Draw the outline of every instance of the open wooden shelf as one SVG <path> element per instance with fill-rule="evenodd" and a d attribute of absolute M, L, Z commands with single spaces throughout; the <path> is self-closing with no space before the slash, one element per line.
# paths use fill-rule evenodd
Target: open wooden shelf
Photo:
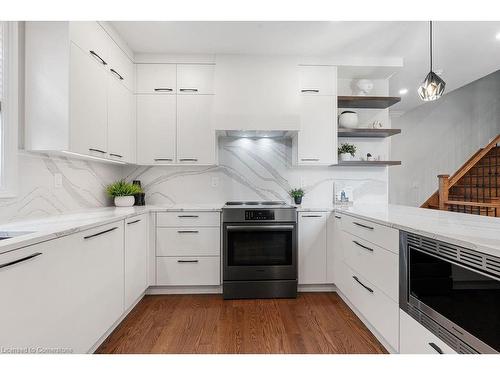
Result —
<path fill-rule="evenodd" d="M 378 129 L 372 128 L 356 128 L 352 129 L 346 128 L 342 128 L 338 127 L 338 137 L 345 137 L 380 138 L 384 138 L 392 136 L 401 133 L 401 129 L 377 128 Z"/>
<path fill-rule="evenodd" d="M 333 166 L 350 166 L 348 167 L 355 166 L 390 166 L 401 165 L 401 161 L 364 161 L 355 160 L 351 161 L 340 161 L 335 165 L 330 165 Z"/>
<path fill-rule="evenodd" d="M 401 98 L 399 97 L 369 96 L 338 96 L 338 108 L 356 108 L 379 109 L 384 109 L 389 107 L 399 102 L 400 102 Z"/>

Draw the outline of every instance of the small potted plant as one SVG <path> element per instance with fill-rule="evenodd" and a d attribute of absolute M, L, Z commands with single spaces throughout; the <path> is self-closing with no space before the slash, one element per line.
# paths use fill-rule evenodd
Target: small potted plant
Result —
<path fill-rule="evenodd" d="M 292 189 L 289 193 L 289 194 L 294 200 L 295 204 L 300 205 L 302 202 L 302 198 L 305 194 L 304 190 L 300 188 L 296 189 Z"/>
<path fill-rule="evenodd" d="M 350 161 L 355 155 L 356 150 L 356 146 L 354 144 L 344 143 L 339 147 L 338 148 L 338 153 L 340 156 L 341 161 Z"/>
<path fill-rule="evenodd" d="M 124 180 L 119 180 L 107 186 L 106 190 L 109 196 L 113 197 L 115 206 L 120 207 L 130 207 L 134 205 L 135 200 L 134 195 L 143 192 L 140 186 L 128 183 Z"/>

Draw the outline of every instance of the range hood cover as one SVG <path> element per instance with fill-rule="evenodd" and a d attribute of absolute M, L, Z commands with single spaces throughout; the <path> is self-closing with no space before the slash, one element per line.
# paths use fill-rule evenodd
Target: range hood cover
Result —
<path fill-rule="evenodd" d="M 229 137 L 242 138 L 288 138 L 293 137 L 294 132 L 283 130 L 274 131 L 258 130 L 229 130 L 225 132 L 225 136 Z"/>

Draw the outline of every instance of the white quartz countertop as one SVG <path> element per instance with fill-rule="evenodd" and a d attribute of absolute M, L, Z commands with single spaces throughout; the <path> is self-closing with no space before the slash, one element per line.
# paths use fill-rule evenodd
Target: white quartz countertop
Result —
<path fill-rule="evenodd" d="M 373 205 L 365 204 L 356 205 L 349 207 L 337 207 L 336 211 L 387 226 L 421 235 L 496 256 L 500 256 L 500 218 L 482 216 L 460 213 L 388 204 Z"/>
<path fill-rule="evenodd" d="M 2 240 L 0 240 L 0 254 L 23 247 L 79 232 L 96 227 L 145 213 L 154 212 L 183 211 L 220 211 L 223 204 L 177 204 L 168 206 L 153 206 L 115 207 L 107 207 L 84 210 L 66 214 L 50 216 L 32 220 L 26 220 L 0 224 L 0 237 L 5 237 L 12 233 L 32 232 Z"/>

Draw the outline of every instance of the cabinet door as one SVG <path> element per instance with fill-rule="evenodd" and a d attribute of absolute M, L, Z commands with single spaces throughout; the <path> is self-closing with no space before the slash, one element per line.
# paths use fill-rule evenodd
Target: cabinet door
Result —
<path fill-rule="evenodd" d="M 70 58 L 70 150 L 78 153 L 104 157 L 107 152 L 107 71 L 102 65 L 96 64 L 96 62 L 76 45 L 71 43 Z"/>
<path fill-rule="evenodd" d="M 186 164 L 216 164 L 215 139 L 215 133 L 213 129 L 212 123 L 214 95 L 179 95 L 177 98 L 177 159 L 179 163 Z"/>
<path fill-rule="evenodd" d="M 326 284 L 327 255 L 326 212 L 304 212 L 299 214 L 299 246 L 298 253 L 299 257 L 298 268 L 298 284 Z"/>
<path fill-rule="evenodd" d="M 326 95 L 333 96 L 337 94 L 336 83 L 336 67 L 328 66 L 301 66 L 299 69 L 300 95 Z"/>
<path fill-rule="evenodd" d="M 149 165 L 158 164 L 171 164 L 175 162 L 176 134 L 176 95 L 137 95 L 137 163 Z"/>
<path fill-rule="evenodd" d="M 108 37 L 109 47 L 109 59 L 108 68 L 112 74 L 122 82 L 130 91 L 134 92 L 134 84 L 135 80 L 134 73 L 134 66 L 132 62 L 129 58 L 121 49 L 112 39 Z"/>
<path fill-rule="evenodd" d="M 336 96 L 300 96 L 300 107 L 301 130 L 298 134 L 297 147 L 297 163 L 300 165 L 330 165 L 336 163 L 337 147 Z"/>
<path fill-rule="evenodd" d="M 147 215 L 141 215 L 125 220 L 125 251 L 124 258 L 125 280 L 125 309 L 129 309 L 132 305 L 147 288 L 148 246 Z"/>
<path fill-rule="evenodd" d="M 120 80 L 110 74 L 108 77 L 108 133 L 107 137 L 108 141 L 108 157 L 111 159 L 134 163 L 135 159 L 136 129 L 134 118 L 134 99 L 133 95 L 123 84 Z"/>
<path fill-rule="evenodd" d="M 178 94 L 214 94 L 214 87 L 215 65 L 191 64 L 177 64 L 177 72 Z"/>
<path fill-rule="evenodd" d="M 136 64 L 136 92 L 139 94 L 175 94 L 177 86 L 176 83 L 176 64 Z"/>
<path fill-rule="evenodd" d="M 94 21 L 76 21 L 72 22 L 69 22 L 70 40 L 82 49 L 86 55 L 91 56 L 99 64 L 109 63 L 109 45 L 110 38 L 99 24 Z"/>

